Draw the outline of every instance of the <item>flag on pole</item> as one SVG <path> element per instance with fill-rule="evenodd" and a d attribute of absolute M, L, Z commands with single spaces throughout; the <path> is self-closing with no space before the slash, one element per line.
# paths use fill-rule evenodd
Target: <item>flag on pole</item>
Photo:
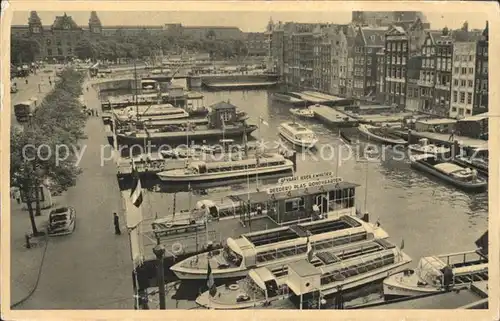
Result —
<path fill-rule="evenodd" d="M 207 285 L 209 292 L 210 296 L 215 296 L 217 292 L 217 289 L 216 289 L 214 280 L 211 267 L 210 264 L 209 260 L 208 262 L 207 277 Z"/>
<path fill-rule="evenodd" d="M 143 199 L 141 182 L 137 171 L 133 165 L 132 171 L 132 175 L 134 180 L 132 190 L 130 195 L 131 201 L 134 205 L 134 206 L 139 207 L 142 203 Z"/>
<path fill-rule="evenodd" d="M 310 263 L 312 261 L 314 252 L 313 251 L 312 245 L 309 239 L 309 236 L 307 239 L 307 259 Z"/>
<path fill-rule="evenodd" d="M 265 126 L 269 126 L 268 122 L 266 121 L 261 117 L 259 117 L 260 123 L 264 124 Z"/>
<path fill-rule="evenodd" d="M 400 250 L 404 249 L 404 239 L 402 239 L 401 243 Z"/>
<path fill-rule="evenodd" d="M 221 115 L 222 128 L 225 129 L 225 125 L 226 127 L 225 122 L 223 116 Z"/>

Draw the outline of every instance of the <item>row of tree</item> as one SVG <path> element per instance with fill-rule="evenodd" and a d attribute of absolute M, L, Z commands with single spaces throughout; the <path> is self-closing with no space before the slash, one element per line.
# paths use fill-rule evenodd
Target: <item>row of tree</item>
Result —
<path fill-rule="evenodd" d="M 11 148 L 10 167 L 11 186 L 19 188 L 24 200 L 27 204 L 30 219 L 34 236 L 40 234 L 35 223 L 34 215 L 40 215 L 40 185 L 49 184 L 51 192 L 61 192 L 75 185 L 77 177 L 81 172 L 76 163 L 76 153 L 79 141 L 85 138 L 84 128 L 87 116 L 83 111 L 78 98 L 82 93 L 83 74 L 71 69 L 67 69 L 62 72 L 54 88 L 45 98 L 32 115 L 28 123 L 21 129 L 12 128 L 10 147 Z M 35 209 L 32 208 L 35 202 Z"/>
<path fill-rule="evenodd" d="M 15 38 L 13 37 L 11 41 L 11 63 L 18 65 L 31 63 L 35 61 L 36 57 L 40 54 L 40 44 L 36 41 L 32 39 L 26 38 Z"/>
<path fill-rule="evenodd" d="M 146 37 L 129 37 L 123 40 L 121 38 L 103 39 L 83 39 L 75 46 L 75 54 L 79 59 L 106 60 L 116 61 L 119 58 L 141 58 L 153 56 L 160 51 L 165 52 L 181 52 L 184 50 L 210 53 L 211 57 L 215 59 L 220 58 L 226 59 L 234 57 L 247 56 L 247 48 L 244 42 L 240 40 L 225 40 L 209 39 L 209 38 L 198 40 L 190 38 L 182 38 L 164 37 L 149 35 Z"/>

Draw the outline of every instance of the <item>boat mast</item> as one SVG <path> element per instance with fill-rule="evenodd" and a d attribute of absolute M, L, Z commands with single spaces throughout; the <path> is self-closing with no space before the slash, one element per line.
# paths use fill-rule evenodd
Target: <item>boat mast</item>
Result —
<path fill-rule="evenodd" d="M 137 123 L 139 120 L 139 115 L 138 100 L 138 96 L 137 79 L 137 72 L 136 65 L 136 61 L 134 58 L 134 72 L 135 90 L 135 99 L 136 113 L 136 117 Z"/>

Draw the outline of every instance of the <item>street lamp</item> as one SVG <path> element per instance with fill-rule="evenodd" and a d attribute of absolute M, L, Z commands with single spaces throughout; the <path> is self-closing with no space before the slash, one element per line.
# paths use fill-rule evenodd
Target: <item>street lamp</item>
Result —
<path fill-rule="evenodd" d="M 158 261 L 157 278 L 158 285 L 159 289 L 159 301 L 161 311 L 166 309 L 165 295 L 165 291 L 164 268 L 164 261 L 163 263 L 164 258 L 165 250 L 163 246 L 161 245 L 156 245 L 153 249 L 153 251 Z"/>

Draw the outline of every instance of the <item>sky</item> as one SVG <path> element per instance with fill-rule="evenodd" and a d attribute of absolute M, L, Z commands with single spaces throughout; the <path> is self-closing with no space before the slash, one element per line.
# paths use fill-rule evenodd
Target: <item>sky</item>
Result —
<path fill-rule="evenodd" d="M 171 11 L 158 11 L 154 12 L 140 11 L 101 11 L 97 12 L 103 26 L 110 25 L 162 25 L 168 23 L 180 23 L 187 26 L 235 26 L 246 32 L 263 32 L 271 16 L 275 23 L 279 21 L 310 22 L 326 22 L 339 24 L 350 23 L 352 15 L 350 11 L 320 12 L 300 12 L 268 11 L 262 10 L 253 12 L 241 12 L 237 14 L 233 12 L 203 12 Z M 451 29 L 457 29 L 461 27 L 464 21 L 468 21 L 469 29 L 484 29 L 487 19 L 485 14 L 478 12 L 440 13 L 423 11 L 432 29 L 441 29 L 446 26 Z M 88 25 L 90 11 L 66 11 L 67 15 L 72 16 L 78 25 Z M 43 25 L 51 25 L 55 17 L 65 13 L 61 11 L 43 11 L 37 10 L 38 14 L 42 20 Z M 30 13 L 18 11 L 13 14 L 12 25 L 26 25 Z"/>

